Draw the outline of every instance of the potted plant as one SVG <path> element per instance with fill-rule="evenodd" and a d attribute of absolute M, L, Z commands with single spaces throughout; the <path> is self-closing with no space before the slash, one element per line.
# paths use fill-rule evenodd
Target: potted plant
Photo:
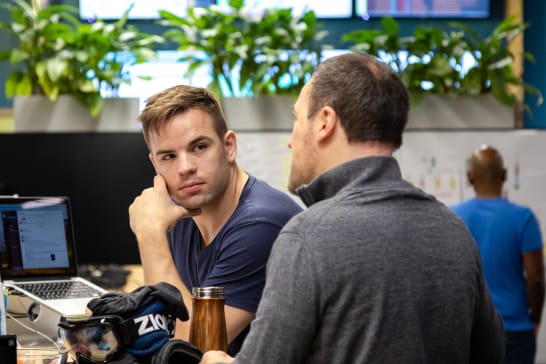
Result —
<path fill-rule="evenodd" d="M 292 14 L 292 8 L 277 8 L 259 9 L 243 6 L 243 0 L 229 0 L 227 8 L 214 5 L 207 7 L 190 7 L 185 17 L 180 17 L 168 11 L 160 11 L 161 18 L 160 24 L 169 28 L 162 35 L 178 45 L 178 49 L 184 51 L 186 55 L 179 60 L 189 65 L 185 76 L 190 78 L 202 67 L 208 67 L 211 81 L 207 87 L 221 99 L 229 121 L 241 120 L 243 114 L 250 115 L 253 120 L 260 118 L 248 108 L 256 104 L 269 115 L 260 127 L 278 127 L 278 123 L 291 122 L 290 111 L 293 98 L 316 68 L 321 58 L 323 49 L 328 47 L 321 42 L 328 32 L 320 30 L 320 26 L 313 11 L 308 11 L 300 16 Z M 283 101 L 286 106 L 268 105 L 266 95 L 285 95 Z M 272 120 L 282 108 L 287 109 L 286 113 L 276 120 Z M 236 112 L 237 116 L 230 117 L 231 111 Z M 241 114 L 241 108 L 246 110 Z"/>
<path fill-rule="evenodd" d="M 103 113 L 106 100 L 103 95 L 114 96 L 122 83 L 130 82 L 129 67 L 134 64 L 144 62 L 156 57 L 152 46 L 163 41 L 162 37 L 139 32 L 134 26 L 126 24 L 130 8 L 116 23 L 107 23 L 99 19 L 91 24 L 78 21 L 76 8 L 68 5 L 54 5 L 42 8 L 35 8 L 26 0 L 11 0 L 8 4 L 1 4 L 9 9 L 12 19 L 8 22 L 0 22 L 0 29 L 9 32 L 16 40 L 16 47 L 0 51 L 0 61 L 8 61 L 15 67 L 6 80 L 5 91 L 8 98 L 15 97 L 14 107 L 15 111 L 16 131 L 18 121 L 25 118 L 18 112 L 21 100 L 32 100 L 34 110 L 38 104 L 52 106 L 59 100 L 75 99 L 88 112 L 75 112 L 74 106 L 69 107 L 73 114 L 68 119 L 73 123 L 72 127 L 78 129 L 86 127 L 74 120 L 74 114 L 87 114 L 86 123 L 97 121 Z M 133 107 L 131 122 L 135 124 L 134 118 L 138 112 L 138 100 L 131 100 Z M 53 110 L 49 115 L 58 121 L 60 117 Z M 50 123 L 43 113 L 38 119 Z M 20 97 L 41 95 L 37 98 Z M 30 109 L 26 106 L 22 106 L 25 112 Z M 37 122 L 30 117 L 29 122 Z"/>
<path fill-rule="evenodd" d="M 514 54 L 506 47 L 512 40 L 523 32 L 527 25 L 516 22 L 514 17 L 510 17 L 501 22 L 488 37 L 479 37 L 468 25 L 458 22 L 451 22 L 449 30 L 423 26 L 417 27 L 411 36 L 400 36 L 398 22 L 392 18 L 387 17 L 382 19 L 382 29 L 357 30 L 344 35 L 342 40 L 354 43 L 350 49 L 357 52 L 365 52 L 381 58 L 397 71 L 410 92 L 412 103 L 412 109 L 410 113 L 410 126 L 413 121 L 419 122 L 426 127 L 474 127 L 514 127 L 514 111 L 522 105 L 509 87 L 522 88 L 524 91 L 538 96 L 538 102 L 542 104 L 542 96 L 537 89 L 525 83 L 513 70 Z M 449 113 L 448 117 L 436 114 L 443 111 Z M 531 54 L 525 53 L 524 56 L 532 59 Z M 495 111 L 491 114 L 490 107 L 495 107 Z M 484 117 L 488 113 L 495 118 Z"/>

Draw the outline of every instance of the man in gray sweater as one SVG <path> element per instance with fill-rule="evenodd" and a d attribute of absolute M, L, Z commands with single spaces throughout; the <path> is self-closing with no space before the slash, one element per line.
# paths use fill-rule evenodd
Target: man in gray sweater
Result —
<path fill-rule="evenodd" d="M 201 363 L 233 362 L 238 363 L 396 363 L 413 364 L 436 363 L 498 363 L 502 361 L 505 345 L 502 320 L 494 307 L 483 277 L 480 257 L 474 241 L 462 221 L 444 205 L 402 179 L 398 163 L 391 154 L 401 145 L 409 107 L 408 94 L 402 82 L 386 65 L 368 55 L 346 54 L 325 60 L 302 90 L 294 108 L 294 127 L 288 144 L 293 153 L 289 189 L 298 193 L 309 208 L 291 219 L 278 236 L 269 259 L 265 289 L 249 334 L 235 359 L 221 352 L 207 352 Z"/>

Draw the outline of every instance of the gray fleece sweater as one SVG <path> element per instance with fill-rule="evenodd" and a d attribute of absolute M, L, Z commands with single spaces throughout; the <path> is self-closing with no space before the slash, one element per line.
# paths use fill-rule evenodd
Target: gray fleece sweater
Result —
<path fill-rule="evenodd" d="M 438 363 L 500 363 L 504 353 L 504 333 L 501 319 L 494 307 L 484 281 L 479 254 L 473 239 L 460 219 L 444 205 L 403 180 L 396 159 L 388 157 L 369 157 L 348 162 L 325 173 L 298 191 L 303 201 L 310 207 L 290 220 L 275 241 L 269 262 L 265 287 L 256 317 L 235 363 L 273 364 L 288 363 L 394 363 L 415 364 Z"/>

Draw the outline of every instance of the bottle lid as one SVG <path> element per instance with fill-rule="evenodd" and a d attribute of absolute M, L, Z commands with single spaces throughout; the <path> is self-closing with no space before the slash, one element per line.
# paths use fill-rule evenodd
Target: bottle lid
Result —
<path fill-rule="evenodd" d="M 224 298 L 224 288 L 222 287 L 217 287 L 211 286 L 213 287 L 193 287 L 192 289 L 192 293 L 194 297 L 203 298 Z"/>

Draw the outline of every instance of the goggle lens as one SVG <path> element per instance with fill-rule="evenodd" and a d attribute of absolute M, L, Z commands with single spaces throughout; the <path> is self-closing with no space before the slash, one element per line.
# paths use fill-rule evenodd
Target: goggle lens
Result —
<path fill-rule="evenodd" d="M 76 358 L 83 357 L 89 361 L 94 362 L 106 362 L 112 355 L 118 351 L 120 344 L 110 325 L 101 323 L 92 326 L 88 326 L 67 328 L 59 327 L 59 334 L 63 341 L 65 348 Z"/>

